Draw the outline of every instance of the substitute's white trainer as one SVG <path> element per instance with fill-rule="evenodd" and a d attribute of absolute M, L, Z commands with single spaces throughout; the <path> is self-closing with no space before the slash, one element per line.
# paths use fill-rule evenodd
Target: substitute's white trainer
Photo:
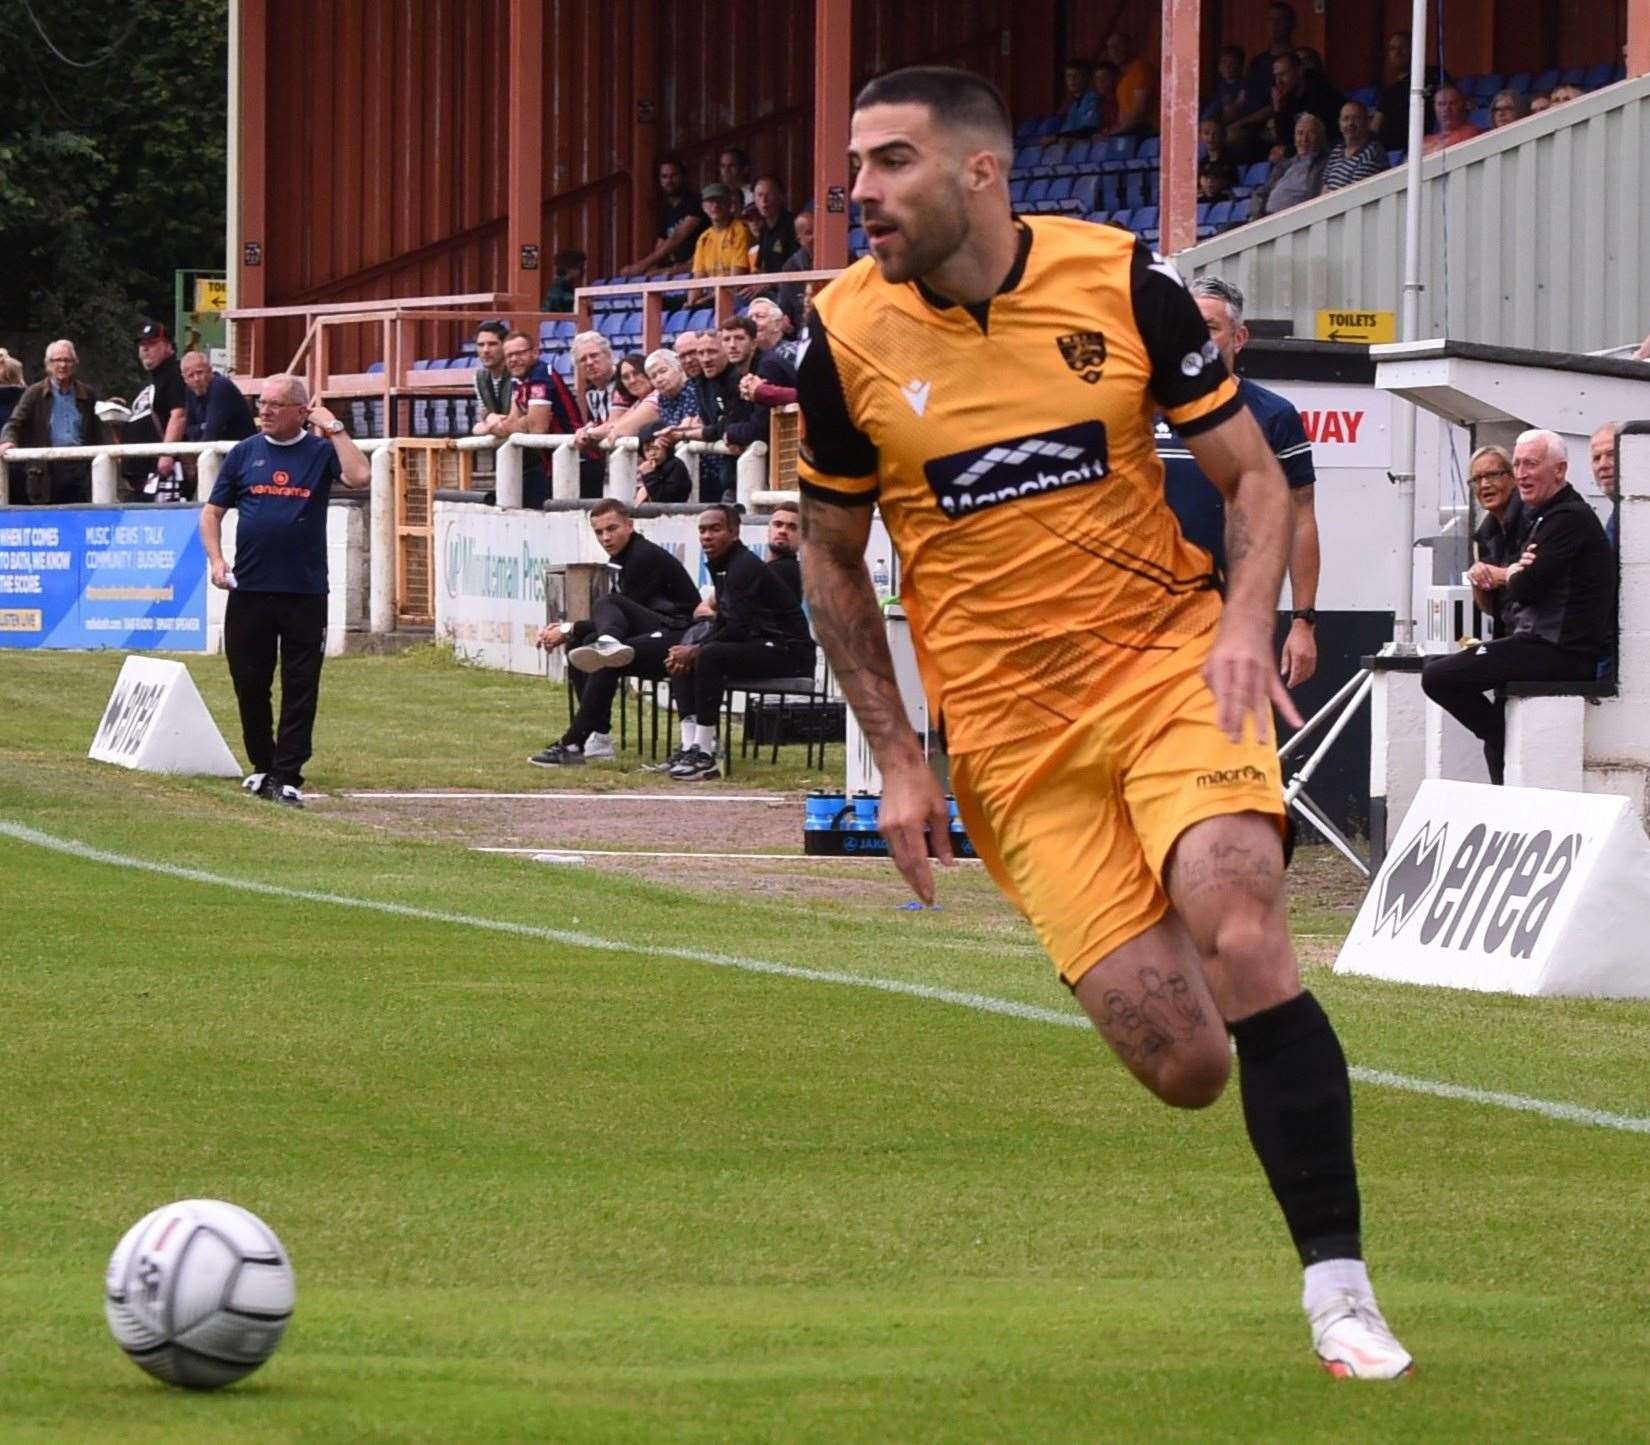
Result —
<path fill-rule="evenodd" d="M 634 649 L 616 638 L 606 634 L 596 637 L 592 642 L 570 649 L 567 660 L 574 666 L 585 672 L 594 672 L 604 668 L 622 668 L 629 665 L 634 659 Z"/>
<path fill-rule="evenodd" d="M 1399 1344 L 1372 1297 L 1340 1292 L 1326 1301 L 1310 1318 L 1314 1348 L 1325 1370 L 1338 1378 L 1388 1380 L 1406 1376 L 1415 1369 L 1413 1357 Z"/>
<path fill-rule="evenodd" d="M 591 733 L 587 738 L 583 747 L 584 756 L 587 760 L 614 759 L 617 754 L 611 734 Z"/>

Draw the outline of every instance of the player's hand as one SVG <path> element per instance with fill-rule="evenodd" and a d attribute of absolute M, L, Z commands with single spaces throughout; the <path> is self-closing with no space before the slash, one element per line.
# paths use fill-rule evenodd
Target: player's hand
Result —
<path fill-rule="evenodd" d="M 955 863 L 949 836 L 950 817 L 948 804 L 936 778 L 919 756 L 915 762 L 882 769 L 883 786 L 879 815 L 879 830 L 887 841 L 895 864 L 918 900 L 929 905 L 935 901 L 935 881 L 929 857 L 930 843 L 939 864 L 949 867 Z"/>
<path fill-rule="evenodd" d="M 212 585 L 222 590 L 229 590 L 228 576 L 230 569 L 228 563 L 221 557 L 210 564 L 210 580 Z"/>
<path fill-rule="evenodd" d="M 699 650 L 698 644 L 677 644 L 668 650 L 665 660 L 666 671 L 673 675 L 681 675 L 691 670 Z"/>
<path fill-rule="evenodd" d="M 560 623 L 548 625 L 541 629 L 537 639 L 537 645 L 541 650 L 550 651 L 561 646 L 566 636 L 566 630 Z"/>
<path fill-rule="evenodd" d="M 1316 673 L 1318 657 L 1315 629 L 1303 619 L 1296 619 L 1292 624 L 1283 648 L 1280 663 L 1280 671 L 1287 688 L 1292 689 L 1308 681 Z"/>
<path fill-rule="evenodd" d="M 1468 585 L 1488 591 L 1504 585 L 1506 575 L 1505 570 L 1487 562 L 1478 562 L 1468 569 L 1465 575 Z"/>
<path fill-rule="evenodd" d="M 1268 742 L 1273 734 L 1269 703 L 1275 705 L 1287 721 L 1298 728 L 1303 722 L 1272 663 L 1270 638 L 1262 627 L 1234 622 L 1229 612 L 1221 625 L 1201 672 L 1216 702 L 1216 724 L 1235 744 L 1243 741 L 1247 723 L 1253 718 L 1256 741 Z"/>

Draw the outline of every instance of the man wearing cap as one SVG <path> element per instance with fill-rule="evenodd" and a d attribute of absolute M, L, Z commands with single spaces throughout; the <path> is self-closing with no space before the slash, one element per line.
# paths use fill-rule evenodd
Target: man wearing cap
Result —
<path fill-rule="evenodd" d="M 139 391 L 132 404 L 130 420 L 122 427 L 121 441 L 131 444 L 183 441 L 187 420 L 187 391 L 173 344 L 163 324 L 146 320 L 136 336 L 138 358 L 148 376 L 148 384 Z M 183 472 L 173 457 L 130 457 L 123 462 L 121 476 L 127 500 L 142 501 L 174 500 L 182 493 Z"/>
<path fill-rule="evenodd" d="M 16 446 L 38 448 L 102 444 L 108 437 L 96 408 L 100 404 L 94 390 L 74 378 L 78 359 L 73 342 L 65 338 L 50 342 L 45 351 L 46 378 L 26 388 L 0 432 L 0 458 Z M 13 484 L 11 502 L 39 505 L 89 502 L 91 498 L 91 465 L 89 461 L 27 462 L 22 488 Z"/>
<path fill-rule="evenodd" d="M 744 275 L 751 272 L 750 252 L 756 240 L 746 222 L 736 214 L 736 201 L 730 188 L 719 181 L 706 185 L 702 193 L 703 208 L 711 224 L 700 236 L 693 252 L 692 273 L 693 277 Z"/>

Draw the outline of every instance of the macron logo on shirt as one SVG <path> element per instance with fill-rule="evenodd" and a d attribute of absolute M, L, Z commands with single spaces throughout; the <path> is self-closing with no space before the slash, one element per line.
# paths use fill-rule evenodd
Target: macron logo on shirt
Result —
<path fill-rule="evenodd" d="M 931 382 L 912 380 L 902 386 L 901 393 L 919 418 L 924 415 L 931 391 Z"/>

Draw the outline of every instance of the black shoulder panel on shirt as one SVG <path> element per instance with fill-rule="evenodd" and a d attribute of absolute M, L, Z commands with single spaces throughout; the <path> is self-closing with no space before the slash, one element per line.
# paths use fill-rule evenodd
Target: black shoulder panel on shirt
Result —
<path fill-rule="evenodd" d="M 812 467 L 823 475 L 858 478 L 876 473 L 879 464 L 878 451 L 869 437 L 855 424 L 849 412 L 843 387 L 824 325 L 815 312 L 810 325 L 810 341 L 800 366 L 797 379 L 798 399 L 804 419 L 803 453 Z"/>

